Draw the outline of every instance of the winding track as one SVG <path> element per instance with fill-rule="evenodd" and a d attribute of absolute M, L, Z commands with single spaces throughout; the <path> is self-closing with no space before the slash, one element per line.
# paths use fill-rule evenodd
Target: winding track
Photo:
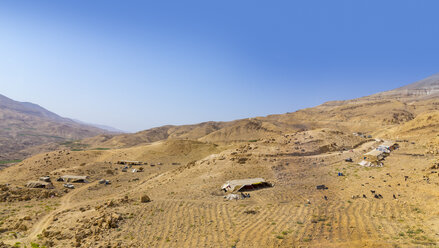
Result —
<path fill-rule="evenodd" d="M 52 220 L 54 216 L 66 210 L 74 208 L 80 205 L 95 201 L 97 200 L 93 200 L 86 202 L 77 203 L 75 204 L 71 203 L 71 199 L 75 196 L 89 188 L 96 185 L 99 182 L 93 182 L 77 189 L 72 191 L 61 198 L 60 207 L 49 213 L 43 217 L 36 223 L 32 227 L 30 233 L 25 237 L 12 240 L 7 240 L 5 241 L 11 244 L 15 244 L 17 242 L 28 244 L 37 237 L 37 235 L 41 233 L 44 229 L 48 227 Z"/>

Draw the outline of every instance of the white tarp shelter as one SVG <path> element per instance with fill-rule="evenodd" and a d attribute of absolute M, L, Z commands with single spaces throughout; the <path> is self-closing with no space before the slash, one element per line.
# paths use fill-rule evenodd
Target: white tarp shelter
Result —
<path fill-rule="evenodd" d="M 29 188 L 39 188 L 52 189 L 54 188 L 53 184 L 49 182 L 39 181 L 30 181 L 26 183 L 26 187 Z"/>
<path fill-rule="evenodd" d="M 382 160 L 385 156 L 384 152 L 382 151 L 377 150 L 373 150 L 365 154 L 364 155 L 364 160 L 368 161 L 369 162 L 376 162 Z"/>
<path fill-rule="evenodd" d="M 254 178 L 252 179 L 244 179 L 227 181 L 227 182 L 220 188 L 226 192 L 236 192 L 240 191 L 253 190 L 259 188 L 267 187 L 271 187 L 272 185 L 264 180 L 263 178 Z"/>
<path fill-rule="evenodd" d="M 69 175 L 65 175 L 60 178 L 62 178 L 64 182 L 81 183 L 87 183 L 88 181 L 88 176 L 81 176 Z"/>
<path fill-rule="evenodd" d="M 384 143 L 378 146 L 377 150 L 383 151 L 384 152 L 389 153 L 393 150 L 395 150 L 398 146 L 398 144 L 392 141 L 385 141 Z"/>
<path fill-rule="evenodd" d="M 373 163 L 368 161 L 363 160 L 358 164 L 365 167 L 381 167 L 384 165 L 380 162 L 377 162 Z"/>

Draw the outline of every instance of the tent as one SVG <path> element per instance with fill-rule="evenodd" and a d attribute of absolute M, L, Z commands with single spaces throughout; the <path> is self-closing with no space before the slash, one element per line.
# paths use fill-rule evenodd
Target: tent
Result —
<path fill-rule="evenodd" d="M 378 151 L 380 151 L 386 153 L 390 153 L 391 151 L 387 148 L 380 146 L 375 149 Z"/>
<path fill-rule="evenodd" d="M 54 188 L 53 184 L 49 182 L 39 181 L 30 181 L 26 183 L 26 187 L 29 188 L 39 188 L 52 189 Z"/>
<path fill-rule="evenodd" d="M 252 179 L 245 179 L 228 181 L 222 186 L 222 190 L 226 192 L 231 191 L 229 192 L 248 191 L 266 187 L 270 187 L 274 186 L 272 184 L 265 181 L 264 179 L 260 178 L 254 178 Z"/>
<path fill-rule="evenodd" d="M 381 167 L 384 165 L 380 162 L 369 162 L 364 160 L 360 162 L 359 165 L 366 167 Z"/>
<path fill-rule="evenodd" d="M 364 155 L 364 160 L 368 161 L 369 162 L 376 162 L 382 160 L 385 156 L 384 152 L 382 151 L 376 150 L 372 150 Z"/>
<path fill-rule="evenodd" d="M 81 183 L 87 183 L 88 181 L 88 177 L 86 176 L 78 176 L 70 175 L 66 175 L 61 177 L 62 178 L 64 182 Z"/>
<path fill-rule="evenodd" d="M 49 182 L 51 181 L 49 176 L 44 176 L 39 178 L 40 181 Z"/>
<path fill-rule="evenodd" d="M 389 153 L 397 148 L 398 148 L 398 144 L 392 141 L 386 141 L 382 144 L 376 149 L 382 151 Z"/>
<path fill-rule="evenodd" d="M 116 164 L 129 165 L 140 165 L 144 164 L 143 162 L 139 161 L 133 161 L 121 160 L 116 162 L 118 163 Z"/>

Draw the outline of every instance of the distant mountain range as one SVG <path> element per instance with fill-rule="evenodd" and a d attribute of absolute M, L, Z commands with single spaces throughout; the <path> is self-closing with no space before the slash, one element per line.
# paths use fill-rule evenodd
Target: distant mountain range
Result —
<path fill-rule="evenodd" d="M 5 96 L 0 95 L 0 161 L 11 159 L 18 159 L 30 155 L 23 150 L 34 146 L 56 142 L 61 143 L 67 141 L 81 139 L 111 132 L 106 129 L 97 127 L 77 122 L 67 118 L 62 117 L 54 113 L 47 110 L 36 104 L 27 102 L 21 102 L 15 101 Z"/>
<path fill-rule="evenodd" d="M 396 89 L 397 90 L 439 90 L 439 73 L 431 76 L 422 80 L 416 82 L 400 88 Z"/>
<path fill-rule="evenodd" d="M 123 134 L 121 133 L 127 133 L 127 132 L 116 128 L 105 125 L 90 123 L 84 122 L 80 120 L 74 119 L 70 119 L 80 124 L 88 125 L 91 126 L 108 131 L 112 133 L 118 134 L 117 133 Z"/>
<path fill-rule="evenodd" d="M 439 73 L 426 78 L 405 86 L 389 91 L 377 94 L 383 96 L 385 95 L 399 97 L 410 97 L 414 96 L 419 97 L 426 97 L 430 98 L 439 96 Z"/>

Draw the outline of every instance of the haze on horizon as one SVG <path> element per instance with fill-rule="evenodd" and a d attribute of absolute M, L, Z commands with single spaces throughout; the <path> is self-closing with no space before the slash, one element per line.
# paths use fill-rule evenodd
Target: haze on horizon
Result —
<path fill-rule="evenodd" d="M 437 1 L 286 1 L 273 2 L 251 1 L 223 1 L 215 3 L 202 1 L 168 2 L 122 1 L 4 1 L 0 2 L 0 93 L 15 100 L 36 103 L 60 115 L 91 123 L 103 124 L 128 131 L 137 131 L 166 124 L 187 124 L 213 120 L 220 121 L 294 111 L 301 108 L 317 105 L 330 100 L 351 99 L 399 87 L 439 72 L 438 50 L 439 30 L 436 18 L 439 5 Z"/>

